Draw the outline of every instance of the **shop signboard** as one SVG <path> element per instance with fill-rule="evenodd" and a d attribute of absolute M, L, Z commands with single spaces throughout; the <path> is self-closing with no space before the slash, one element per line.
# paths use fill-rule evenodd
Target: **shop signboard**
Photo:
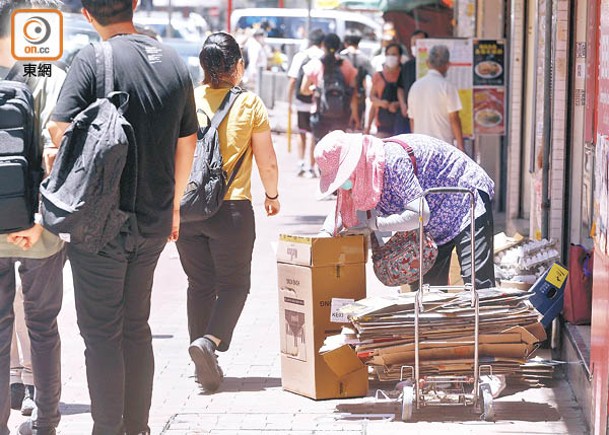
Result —
<path fill-rule="evenodd" d="M 505 86 L 505 42 L 502 40 L 475 40 L 473 44 L 474 55 L 473 56 L 474 79 L 473 86 Z"/>

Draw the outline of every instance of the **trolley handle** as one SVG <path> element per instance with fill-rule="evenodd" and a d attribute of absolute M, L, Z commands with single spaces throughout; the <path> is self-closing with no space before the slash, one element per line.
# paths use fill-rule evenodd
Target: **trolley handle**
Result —
<path fill-rule="evenodd" d="M 423 269 L 422 265 L 423 261 L 424 234 L 423 215 L 423 200 L 430 194 L 458 194 L 469 195 L 470 201 L 470 237 L 471 261 L 471 304 L 473 308 L 476 302 L 475 275 L 475 214 L 476 196 L 474 191 L 467 188 L 459 187 L 433 187 L 425 190 L 420 198 L 419 205 L 419 291 L 421 294 L 420 304 L 422 305 L 422 294 L 421 290 L 423 287 Z"/>

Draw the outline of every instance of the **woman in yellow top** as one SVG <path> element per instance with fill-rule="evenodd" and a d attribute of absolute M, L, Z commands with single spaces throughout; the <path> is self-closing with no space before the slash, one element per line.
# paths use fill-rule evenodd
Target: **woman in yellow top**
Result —
<path fill-rule="evenodd" d="M 182 265 L 188 277 L 187 311 L 190 340 L 189 352 L 195 364 L 197 380 L 208 393 L 218 389 L 223 377 L 215 352 L 227 350 L 250 289 L 250 278 L 252 255 L 255 237 L 255 222 L 251 199 L 251 176 L 254 156 L 265 191 L 265 210 L 268 216 L 276 215 L 280 209 L 278 189 L 278 170 L 276 156 L 273 146 L 267 110 L 259 97 L 249 91 L 240 94 L 218 129 L 224 169 L 230 176 L 240 156 L 245 153 L 245 158 L 226 195 L 225 200 L 217 213 L 207 220 L 183 223 L 177 245 Z M 241 82 L 245 67 L 241 51 L 235 39 L 227 33 L 219 32 L 209 36 L 203 45 L 199 58 L 205 77 L 203 85 L 195 89 L 196 107 L 206 113 L 211 119 L 229 90 Z M 201 115 L 200 125 L 207 120 Z"/>

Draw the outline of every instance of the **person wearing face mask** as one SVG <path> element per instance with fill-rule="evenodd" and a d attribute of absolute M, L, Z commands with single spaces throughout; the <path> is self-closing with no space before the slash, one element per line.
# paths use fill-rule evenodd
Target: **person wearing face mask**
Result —
<path fill-rule="evenodd" d="M 410 39 L 410 57 L 408 61 L 402 64 L 400 75 L 400 79 L 398 81 L 398 100 L 400 104 L 400 112 L 404 123 L 396 127 L 395 134 L 411 133 L 410 122 L 408 115 L 408 108 L 407 104 L 409 92 L 412 85 L 416 80 L 416 74 L 417 40 L 427 38 L 430 36 L 424 30 L 416 30 L 412 35 Z"/>
<path fill-rule="evenodd" d="M 429 52 L 427 62 L 429 70 L 427 74 L 413 84 L 408 95 L 408 111 L 412 133 L 425 134 L 455 145 L 459 150 L 464 151 L 462 130 L 459 115 L 462 105 L 457 89 L 446 77 L 450 64 L 450 55 L 448 47 L 444 45 L 434 45 Z"/>
<path fill-rule="evenodd" d="M 452 251 L 456 250 L 464 282 L 471 282 L 472 257 L 474 261 L 476 288 L 489 288 L 495 285 L 493 258 L 493 221 L 492 200 L 494 196 L 494 182 L 480 165 L 450 144 L 426 135 L 410 134 L 381 139 L 372 136 L 336 130 L 325 136 L 315 147 L 315 158 L 320 171 L 319 188 L 315 197 L 322 199 L 337 191 L 336 205 L 324 222 L 318 237 L 334 237 L 341 233 L 400 232 L 418 229 L 421 218 L 425 229 L 437 244 L 438 254 L 433 266 L 424 276 L 424 282 L 434 286 L 448 285 Z M 427 189 L 440 188 L 466 188 L 475 194 L 475 252 L 471 255 L 470 199 L 464 195 L 438 194 L 421 197 Z M 418 282 L 410 285 L 418 289 Z"/>
<path fill-rule="evenodd" d="M 385 61 L 383 66 L 383 70 L 375 73 L 372 78 L 372 88 L 370 99 L 372 106 L 365 132 L 369 133 L 373 122 L 375 122 L 377 130 L 377 137 L 383 138 L 393 136 L 400 109 L 400 105 L 397 92 L 400 73 L 400 58 L 402 54 L 402 49 L 400 44 L 396 43 L 391 43 L 385 49 Z"/>

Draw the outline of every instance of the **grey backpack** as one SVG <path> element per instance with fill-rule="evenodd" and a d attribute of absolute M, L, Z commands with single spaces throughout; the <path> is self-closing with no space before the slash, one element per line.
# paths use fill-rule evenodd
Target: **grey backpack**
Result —
<path fill-rule="evenodd" d="M 208 118 L 207 125 L 199 128 L 197 135 L 197 142 L 194 160 L 189 180 L 181 204 L 181 220 L 185 222 L 197 220 L 205 220 L 213 216 L 220 208 L 223 202 L 225 194 L 236 175 L 245 157 L 245 151 L 240 157 L 230 177 L 229 178 L 223 167 L 223 162 L 218 135 L 218 127 L 228 113 L 239 95 L 244 91 L 238 87 L 233 87 L 224 98 L 220 106 L 210 121 L 208 116 L 202 110 L 198 110 Z"/>
<path fill-rule="evenodd" d="M 42 199 L 41 210 L 45 227 L 65 240 L 88 252 L 97 253 L 118 234 L 123 225 L 135 210 L 135 192 L 137 168 L 135 136 L 132 127 L 124 117 L 128 102 L 129 94 L 122 92 L 114 92 L 112 49 L 110 43 L 94 44 L 96 55 L 97 99 L 75 117 L 65 133 L 50 176 L 43 181 L 40 190 Z M 125 210 L 121 209 L 121 192 L 128 203 Z M 132 156 L 128 165 L 128 156 Z"/>

